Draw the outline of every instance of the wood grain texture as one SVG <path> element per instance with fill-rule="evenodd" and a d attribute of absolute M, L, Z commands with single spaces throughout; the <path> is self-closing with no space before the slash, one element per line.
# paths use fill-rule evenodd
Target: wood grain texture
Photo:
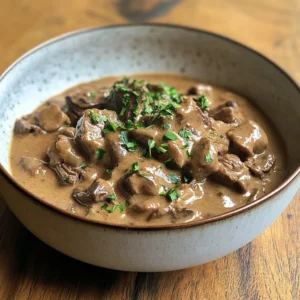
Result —
<path fill-rule="evenodd" d="M 273 299 L 296 300 L 300 298 L 300 191 L 286 210 L 269 229 L 251 243 L 226 257 L 205 265 L 186 270 L 164 273 L 127 273 L 98 268 L 76 261 L 61 254 L 41 242 L 26 230 L 7 208 L 0 198 L 0 299 L 146 299 L 208 299 Z M 41 42 L 64 32 L 85 27 L 137 21 L 166 22 L 198 27 L 226 35 L 254 48 L 274 60 L 300 83 L 300 2 L 296 0 L 198 0 L 145 0 L 141 1 L 129 0 L 124 1 L 96 0 L 54 0 L 50 1 L 32 0 L 0 0 L 0 73 L 23 53 Z"/>

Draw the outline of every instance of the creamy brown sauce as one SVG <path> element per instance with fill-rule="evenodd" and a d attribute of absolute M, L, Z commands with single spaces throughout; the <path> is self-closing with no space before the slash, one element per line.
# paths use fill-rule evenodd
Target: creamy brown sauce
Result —
<path fill-rule="evenodd" d="M 237 188 L 222 184 L 222 177 L 214 178 L 214 171 L 202 180 L 202 173 L 196 174 L 197 163 L 196 161 L 197 153 L 191 158 L 185 157 L 182 165 L 194 171 L 194 175 L 201 179 L 175 187 L 180 196 L 173 202 L 168 197 L 158 195 L 164 191 L 163 185 L 169 190 L 176 185 L 166 176 L 170 175 L 182 178 L 182 168 L 172 169 L 162 165 L 163 160 L 162 153 L 159 159 L 144 157 L 141 149 L 131 152 L 124 151 L 121 159 L 110 175 L 105 170 L 110 163 L 111 148 L 104 146 L 98 146 L 106 151 L 102 159 L 96 160 L 86 157 L 82 148 L 75 144 L 76 151 L 82 156 L 84 161 L 83 178 L 74 184 L 61 184 L 55 172 L 48 167 L 49 159 L 46 152 L 49 146 L 54 145 L 61 132 L 57 131 L 44 134 L 14 134 L 12 138 L 10 161 L 13 175 L 18 182 L 36 196 L 69 213 L 86 217 L 86 218 L 115 224 L 136 224 L 134 225 L 181 223 L 193 220 L 209 218 L 238 208 L 265 195 L 280 184 L 285 176 L 285 155 L 280 137 L 264 115 L 245 98 L 217 87 L 198 82 L 188 78 L 172 75 L 146 75 L 133 76 L 139 79 L 144 79 L 153 84 L 163 82 L 167 85 L 176 87 L 180 93 L 185 94 L 193 86 L 198 86 L 198 92 L 205 95 L 209 102 L 209 112 L 230 100 L 238 105 L 239 124 L 232 125 L 218 121 L 213 124 L 213 130 L 207 129 L 199 120 L 195 113 L 189 113 L 187 120 L 189 129 L 197 129 L 193 138 L 193 143 L 199 143 L 202 139 L 216 132 L 227 140 L 228 131 L 249 120 L 256 122 L 269 138 L 267 148 L 261 151 L 256 149 L 263 146 L 257 144 L 254 149 L 261 152 L 268 151 L 277 159 L 272 168 L 263 174 L 263 178 L 256 176 L 245 166 L 249 178 L 245 181 L 247 186 L 245 191 L 237 191 Z M 73 190 L 88 189 L 96 178 L 101 178 L 112 183 L 113 193 L 117 197 L 110 202 L 101 201 L 82 205 L 72 197 Z M 157 195 L 142 191 L 125 191 L 118 183 L 137 161 L 140 174 L 155 177 Z M 65 101 L 65 96 L 73 94 L 77 91 L 96 92 L 111 86 L 121 78 L 110 77 L 77 86 L 45 102 L 36 112 L 40 112 L 42 108 L 51 103 L 56 103 L 63 107 Z M 19 161 L 24 157 L 36 158 L 46 163 L 39 168 L 31 171 Z M 169 130 L 153 128 L 149 128 L 154 132 L 152 136 L 157 145 L 171 141 L 163 141 L 163 135 Z M 170 131 L 178 133 L 183 127 L 176 118 L 165 122 L 172 125 Z M 209 163 L 209 168 L 228 151 L 221 154 L 214 154 L 204 157 L 214 160 Z M 120 145 L 120 132 L 111 134 L 112 145 Z M 133 180 L 149 180 L 134 173 L 135 177 L 132 181 L 133 188 L 139 186 L 140 181 L 136 182 Z M 188 151 L 193 156 L 193 144 L 181 151 Z M 192 107 L 184 105 L 184 115 Z M 106 211 L 113 207 L 115 202 L 116 208 L 112 213 Z M 172 211 L 168 210 L 169 205 L 174 206 Z M 181 142 L 180 146 L 184 146 L 184 141 L 178 138 Z M 107 203 L 107 208 L 103 209 L 103 203 Z M 131 207 L 138 204 L 135 210 Z M 201 134 L 205 130 L 205 135 Z M 121 212 L 119 202 L 122 207 Z"/>

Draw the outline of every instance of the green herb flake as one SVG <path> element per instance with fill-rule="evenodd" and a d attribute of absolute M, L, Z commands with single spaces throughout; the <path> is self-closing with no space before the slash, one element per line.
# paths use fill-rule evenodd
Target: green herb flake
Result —
<path fill-rule="evenodd" d="M 119 212 L 122 213 L 123 211 L 123 205 L 120 201 L 118 205 L 119 209 Z"/>
<path fill-rule="evenodd" d="M 98 119 L 99 117 L 99 115 L 94 113 L 94 111 L 92 110 L 90 110 L 89 115 L 91 122 L 91 123 L 95 125 L 99 123 Z"/>
<path fill-rule="evenodd" d="M 114 204 L 111 209 L 107 210 L 105 210 L 109 213 L 113 213 L 114 212 L 118 205 Z"/>
<path fill-rule="evenodd" d="M 81 166 L 81 169 L 85 170 L 86 168 L 87 170 L 87 164 L 86 166 L 85 164 Z"/>
<path fill-rule="evenodd" d="M 162 145 L 157 147 L 156 148 L 159 153 L 166 153 L 167 151 L 167 149 L 163 148 Z"/>
<path fill-rule="evenodd" d="M 129 207 L 130 205 L 130 204 L 129 200 L 126 200 L 125 203 L 125 207 Z"/>
<path fill-rule="evenodd" d="M 213 160 L 210 154 L 206 154 L 208 155 L 205 155 L 205 162 L 207 163 L 211 163 Z"/>
<path fill-rule="evenodd" d="M 128 151 L 130 152 L 134 152 L 137 149 L 138 145 L 136 141 L 129 141 L 127 135 L 125 131 L 122 131 L 120 135 L 121 145 L 123 147 Z"/>
<path fill-rule="evenodd" d="M 187 149 L 186 151 L 186 155 L 188 159 L 191 158 L 192 155 L 191 154 Z"/>
<path fill-rule="evenodd" d="M 89 92 L 88 95 L 89 96 L 92 98 L 96 98 L 96 93 L 94 92 Z"/>
<path fill-rule="evenodd" d="M 96 156 L 98 160 L 101 160 L 103 157 L 106 151 L 104 149 L 100 148 L 99 148 L 97 149 L 96 150 Z"/>
<path fill-rule="evenodd" d="M 113 171 L 113 169 L 105 169 L 105 172 L 109 174 L 111 174 Z"/>
<path fill-rule="evenodd" d="M 106 116 L 102 115 L 100 115 L 99 118 L 99 120 L 104 122 L 108 120 L 108 118 Z"/>
<path fill-rule="evenodd" d="M 155 146 L 155 141 L 151 139 L 149 139 L 148 142 L 148 150 L 147 157 L 151 158 L 152 156 L 152 150 Z"/>
<path fill-rule="evenodd" d="M 163 129 L 168 130 L 172 127 L 171 126 L 170 124 L 163 124 L 162 128 L 163 126 Z"/>
<path fill-rule="evenodd" d="M 176 188 L 172 188 L 167 191 L 160 193 L 160 195 L 165 197 L 173 202 L 174 201 L 175 201 L 180 198 L 180 192 L 175 189 Z"/>
<path fill-rule="evenodd" d="M 179 180 L 177 176 L 173 174 L 169 174 L 168 177 L 171 182 L 171 183 L 176 184 L 180 183 L 179 182 Z"/>
<path fill-rule="evenodd" d="M 177 135 L 175 133 L 168 131 L 164 134 L 163 138 L 169 140 L 173 140 L 173 141 L 177 140 Z"/>
<path fill-rule="evenodd" d="M 223 139 L 226 137 L 224 135 L 220 135 L 220 138 Z"/>
<path fill-rule="evenodd" d="M 192 137 L 192 133 L 186 129 L 186 126 L 184 126 L 179 132 L 178 134 L 185 142 L 187 145 L 187 140 L 191 139 Z"/>
<path fill-rule="evenodd" d="M 108 195 L 104 198 L 111 200 L 115 200 L 116 199 L 116 195 L 114 194 L 110 194 Z"/>
<path fill-rule="evenodd" d="M 126 177 L 131 176 L 133 174 L 138 172 L 139 171 L 139 167 L 138 162 L 134 162 L 131 166 L 131 167 L 127 172 Z"/>
<path fill-rule="evenodd" d="M 197 102 L 198 106 L 200 107 L 203 112 L 207 111 L 209 107 L 209 103 L 205 95 L 202 95 L 197 98 L 194 98 L 194 101 Z"/>

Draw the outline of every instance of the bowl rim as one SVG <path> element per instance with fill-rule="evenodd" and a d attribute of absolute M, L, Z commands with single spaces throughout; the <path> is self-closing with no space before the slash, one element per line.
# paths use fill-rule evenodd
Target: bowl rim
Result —
<path fill-rule="evenodd" d="M 192 227 L 208 224 L 235 216 L 248 211 L 253 208 L 271 199 L 294 181 L 300 173 L 300 166 L 296 166 L 296 169 L 275 189 L 263 197 L 256 200 L 246 205 L 223 214 L 211 217 L 206 219 L 202 219 L 185 223 L 160 225 L 134 225 L 112 224 L 84 218 L 84 217 L 73 215 L 62 209 L 56 207 L 50 203 L 36 196 L 16 181 L 10 173 L 9 173 L 0 162 L 0 173 L 18 190 L 29 199 L 42 206 L 69 218 L 93 225 L 98 226 L 123 230 L 145 231 L 182 229 Z M 243 44 L 225 36 L 216 33 L 193 27 L 180 25 L 159 23 L 137 23 L 133 24 L 120 24 L 101 26 L 90 27 L 72 31 L 59 35 L 40 44 L 28 51 L 12 63 L 3 73 L 0 77 L 0 84 L 9 73 L 12 72 L 15 66 L 25 59 L 41 49 L 49 45 L 77 35 L 84 34 L 88 32 L 125 27 L 129 28 L 134 27 L 149 27 L 181 29 L 215 37 L 215 38 L 224 40 L 228 42 L 260 57 L 277 69 L 281 74 L 285 76 L 298 91 L 300 96 L 300 87 L 291 76 L 274 62 L 259 52 Z"/>

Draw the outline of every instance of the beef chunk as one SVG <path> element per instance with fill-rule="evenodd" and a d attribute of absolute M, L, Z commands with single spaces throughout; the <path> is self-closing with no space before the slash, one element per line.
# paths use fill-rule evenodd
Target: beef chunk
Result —
<path fill-rule="evenodd" d="M 240 159 L 239 157 L 233 154 L 227 154 L 219 158 L 219 168 L 217 172 L 212 176 L 213 179 L 226 186 L 233 188 L 239 192 L 243 193 L 247 192 L 247 180 L 251 177 L 248 169 Z"/>
<path fill-rule="evenodd" d="M 129 133 L 129 137 L 133 139 L 139 144 L 144 147 L 147 147 L 148 143 L 148 140 L 151 139 L 156 141 L 157 140 L 156 137 L 157 133 L 156 130 L 149 128 L 139 128 L 137 129 L 131 130 Z"/>
<path fill-rule="evenodd" d="M 47 154 L 50 160 L 49 167 L 55 171 L 62 183 L 68 183 L 73 184 L 77 182 L 78 180 L 82 179 L 82 175 L 83 171 L 79 168 L 84 164 L 85 161 L 80 155 L 76 149 L 74 144 L 74 140 L 62 135 L 59 135 L 55 144 L 49 147 L 47 151 Z"/>
<path fill-rule="evenodd" d="M 232 107 L 225 107 L 223 108 L 215 113 L 216 114 L 209 114 L 216 120 L 220 120 L 224 122 L 225 123 L 232 123 L 236 120 L 234 110 Z"/>
<path fill-rule="evenodd" d="M 176 119 L 180 125 L 185 126 L 183 125 L 187 125 L 191 128 L 198 128 L 199 135 L 201 136 L 201 132 L 203 132 L 204 128 L 207 128 L 211 126 L 211 122 L 207 112 L 204 113 L 197 105 L 195 101 L 194 102 L 193 97 L 183 97 L 181 104 L 180 103 L 181 107 L 176 110 Z"/>
<path fill-rule="evenodd" d="M 121 146 L 120 141 L 120 134 L 118 133 L 107 133 L 104 138 L 105 139 L 105 143 L 106 149 L 110 157 L 109 168 L 113 168 L 117 166 L 123 160 L 126 155 L 127 151 Z"/>
<path fill-rule="evenodd" d="M 105 88 L 94 91 L 84 89 L 77 91 L 73 94 L 66 96 L 66 113 L 71 118 L 72 124 L 76 124 L 79 118 L 83 116 L 84 110 L 93 108 L 102 109 L 106 107 L 106 103 L 109 93 L 109 89 Z"/>
<path fill-rule="evenodd" d="M 228 138 L 224 135 L 220 135 L 215 131 L 209 131 L 208 137 L 211 141 L 212 142 L 215 149 L 219 155 L 223 155 L 227 153 L 229 148 L 229 142 Z"/>
<path fill-rule="evenodd" d="M 47 133 L 44 131 L 38 126 L 34 124 L 33 124 L 24 118 L 16 120 L 15 124 L 14 129 L 15 134 L 19 135 L 30 134 L 28 133 L 34 134 L 43 133 Z"/>
<path fill-rule="evenodd" d="M 153 176 L 149 174 L 143 176 L 142 173 L 136 173 L 124 179 L 124 184 L 127 188 L 130 193 L 134 195 L 134 194 L 153 195 L 158 195 L 160 187 L 155 180 L 154 176 Z"/>
<path fill-rule="evenodd" d="M 227 136 L 232 144 L 233 151 L 238 154 L 246 156 L 252 156 L 256 154 L 262 153 L 266 148 L 268 144 L 268 140 L 267 136 L 260 126 L 256 123 L 248 120 L 235 128 L 227 132 Z"/>
<path fill-rule="evenodd" d="M 76 149 L 75 146 L 73 139 L 71 139 L 65 136 L 61 135 L 59 135 L 56 141 L 54 146 L 49 147 L 47 153 L 50 159 L 50 167 L 54 166 L 63 162 L 72 167 L 78 168 L 84 164 L 84 159 L 79 153 Z"/>
<path fill-rule="evenodd" d="M 37 112 L 36 118 L 38 125 L 42 128 L 47 132 L 53 132 L 59 129 L 64 123 L 69 124 L 70 124 L 70 120 L 67 115 L 63 112 L 61 110 L 58 105 L 54 104 L 49 105 L 51 106 L 47 106 L 42 109 L 38 114 Z"/>
<path fill-rule="evenodd" d="M 98 179 L 94 181 L 90 187 L 86 189 L 75 189 L 72 194 L 73 198 L 79 203 L 86 206 L 102 201 L 109 200 L 106 196 L 110 196 L 114 195 L 114 192 L 110 182 L 99 178 Z"/>
<path fill-rule="evenodd" d="M 123 80 L 115 83 L 111 89 L 110 94 L 108 98 L 107 105 L 107 109 L 109 109 L 117 112 L 117 113 L 122 120 L 129 120 L 138 119 L 141 115 L 144 106 L 143 102 L 148 101 L 146 93 L 147 89 L 145 85 L 142 82 L 134 81 L 130 83 L 128 79 L 123 79 Z"/>
<path fill-rule="evenodd" d="M 270 153 L 267 150 L 263 153 L 255 156 L 248 159 L 245 163 L 245 164 L 255 176 L 262 178 L 263 178 L 265 173 L 267 173 L 271 170 L 275 163 L 275 156 Z"/>
<path fill-rule="evenodd" d="M 75 138 L 75 134 L 76 130 L 74 127 L 63 127 L 59 130 L 59 134 L 62 135 L 66 136 L 70 138 Z"/>
<path fill-rule="evenodd" d="M 182 168 L 185 162 L 186 158 L 186 151 L 185 149 L 183 150 L 181 145 L 176 141 L 170 141 L 168 144 L 167 151 L 165 154 L 167 159 L 172 159 L 173 162 L 180 168 Z M 166 160 L 165 158 L 164 160 Z"/>
<path fill-rule="evenodd" d="M 219 168 L 218 155 L 211 141 L 207 138 L 202 138 L 200 141 L 194 144 L 192 149 L 191 156 L 191 167 L 193 176 L 197 181 L 201 181 L 211 174 L 217 172 Z"/>
<path fill-rule="evenodd" d="M 24 171 L 28 172 L 31 176 L 42 175 L 46 174 L 47 171 L 46 170 L 45 165 L 46 163 L 36 158 L 30 157 L 21 157 L 19 164 L 19 165 Z"/>
<path fill-rule="evenodd" d="M 86 110 L 81 118 L 78 122 L 76 128 L 76 133 L 75 137 L 76 141 L 80 146 L 90 160 L 97 161 L 97 150 L 100 148 L 105 150 L 105 142 L 103 138 L 102 130 L 104 129 L 105 125 L 111 122 L 117 123 L 117 117 L 116 113 L 111 111 L 105 110 L 100 110 L 95 109 L 91 110 Z"/>

